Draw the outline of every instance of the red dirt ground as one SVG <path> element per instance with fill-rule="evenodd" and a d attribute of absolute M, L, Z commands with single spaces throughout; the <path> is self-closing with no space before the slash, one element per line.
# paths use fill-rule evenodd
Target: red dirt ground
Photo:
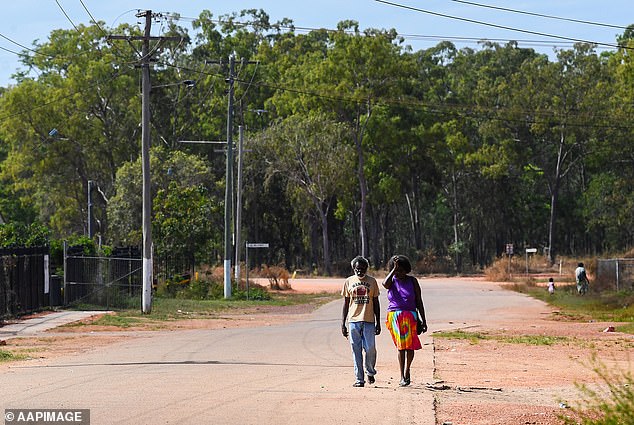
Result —
<path fill-rule="evenodd" d="M 536 424 L 545 425 L 562 424 L 561 415 L 574 415 L 570 406 L 577 406 L 582 395 L 576 384 L 594 385 L 602 383 L 589 361 L 594 357 L 612 370 L 634 372 L 634 366 L 629 355 L 634 347 L 634 336 L 612 332 L 601 332 L 611 324 L 596 322 L 582 323 L 565 321 L 554 313 L 533 321 L 502 323 L 488 322 L 486 326 L 465 330 L 488 338 L 478 340 L 434 338 L 434 351 L 435 383 L 428 388 L 435 392 L 437 425 L 470 425 L 491 424 L 495 425 Z M 94 349 L 121 339 L 137 337 L 152 326 L 124 329 L 113 327 L 99 327 L 87 323 L 83 326 L 57 328 L 48 336 L 9 339 L 2 350 L 23 354 L 35 359 L 45 359 Z M 288 307 L 267 307 L 237 314 L 224 314 L 212 319 L 199 319 L 161 322 L 157 329 L 166 330 L 265 326 L 297 320 L 306 316 L 315 307 L 303 305 Z M 318 293 L 322 292 L 339 293 L 341 283 L 316 279 L 295 279 L 292 291 Z M 558 338 L 552 345 L 535 345 L 513 342 L 511 337 L 538 336 L 542 342 L 545 335 Z M 0 369 L 8 368 L 8 363 L 0 364 Z M 532 317 L 532 310 L 526 317 Z"/>

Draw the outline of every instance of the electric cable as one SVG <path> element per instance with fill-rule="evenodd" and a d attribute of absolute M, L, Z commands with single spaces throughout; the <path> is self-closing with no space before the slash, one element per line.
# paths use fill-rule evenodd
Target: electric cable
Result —
<path fill-rule="evenodd" d="M 64 9 L 60 3 L 59 0 L 55 0 L 55 1 L 59 8 L 67 19 L 75 29 L 78 32 L 80 32 L 76 25 L 74 23 Z"/>
<path fill-rule="evenodd" d="M 487 8 L 531 16 L 540 17 L 550 19 L 565 21 L 590 25 L 625 30 L 629 27 L 597 22 L 556 16 L 525 11 L 496 6 L 489 5 L 463 0 L 451 0 L 449 1 L 480 7 Z"/>
<path fill-rule="evenodd" d="M 450 19 L 491 27 L 499 29 L 530 34 L 548 38 L 552 38 L 575 42 L 606 46 L 613 48 L 620 48 L 631 49 L 626 46 L 621 46 L 616 44 L 593 41 L 571 37 L 562 36 L 554 34 L 545 33 L 537 31 L 528 30 L 497 24 L 466 18 L 446 14 L 423 9 L 397 3 L 385 0 L 375 0 L 376 2 L 385 4 L 391 6 L 408 10 L 440 17 Z"/>

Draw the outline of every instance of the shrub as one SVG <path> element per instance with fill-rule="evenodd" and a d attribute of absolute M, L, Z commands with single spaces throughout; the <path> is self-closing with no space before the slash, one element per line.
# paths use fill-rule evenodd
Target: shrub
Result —
<path fill-rule="evenodd" d="M 590 365 L 598 377 L 603 390 L 594 390 L 585 385 L 578 386 L 583 398 L 582 406 L 573 408 L 574 417 L 562 416 L 565 424 L 600 425 L 611 425 L 634 424 L 634 379 L 631 372 L 623 370 L 614 370 L 601 363 L 593 356 Z"/>
<path fill-rule="evenodd" d="M 452 273 L 455 269 L 452 258 L 450 258 L 437 255 L 432 249 L 421 252 L 418 253 L 418 259 L 412 263 L 413 272 L 420 274 L 443 274 Z"/>
<path fill-rule="evenodd" d="M 494 282 L 502 282 L 511 281 L 513 273 L 520 273 L 519 266 L 517 261 L 513 261 L 512 257 L 509 266 L 509 259 L 507 256 L 503 256 L 496 259 L 491 266 L 487 267 L 484 272 L 487 279 Z"/>
<path fill-rule="evenodd" d="M 261 270 L 260 274 L 269 280 L 270 288 L 277 290 L 283 290 L 292 289 L 289 282 L 290 274 L 284 267 L 276 266 L 272 266 L 264 265 Z"/>

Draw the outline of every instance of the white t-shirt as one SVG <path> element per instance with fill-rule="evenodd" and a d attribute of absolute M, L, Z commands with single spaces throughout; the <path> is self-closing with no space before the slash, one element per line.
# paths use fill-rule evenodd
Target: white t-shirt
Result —
<path fill-rule="evenodd" d="M 354 275 L 347 278 L 344 283 L 342 288 L 341 295 L 350 299 L 348 315 L 348 322 L 359 322 L 361 321 L 373 323 L 375 318 L 374 311 L 374 307 L 373 298 L 379 297 L 379 288 L 376 279 L 370 276 L 366 275 L 362 278 Z"/>

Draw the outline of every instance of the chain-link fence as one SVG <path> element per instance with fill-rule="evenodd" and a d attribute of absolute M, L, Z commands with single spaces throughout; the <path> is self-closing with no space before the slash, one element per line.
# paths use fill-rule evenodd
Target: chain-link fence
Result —
<path fill-rule="evenodd" d="M 613 289 L 617 291 L 624 290 L 634 290 L 634 258 L 619 258 L 615 259 L 603 259 L 597 260 L 597 283 L 607 288 Z"/>
<path fill-rule="evenodd" d="M 137 258 L 98 257 L 78 256 L 66 256 L 65 260 L 64 289 L 64 305 L 85 305 L 95 308 L 109 309 L 114 308 L 140 308 L 142 289 L 142 260 Z"/>

